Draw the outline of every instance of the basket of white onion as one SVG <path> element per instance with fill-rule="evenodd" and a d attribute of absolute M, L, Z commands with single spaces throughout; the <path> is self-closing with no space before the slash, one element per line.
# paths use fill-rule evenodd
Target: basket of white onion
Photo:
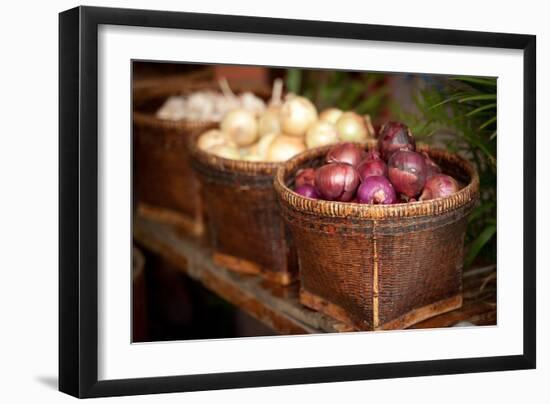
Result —
<path fill-rule="evenodd" d="M 201 184 L 203 206 L 208 217 L 208 228 L 213 249 L 213 259 L 219 265 L 238 272 L 256 274 L 283 285 L 291 283 L 297 276 L 296 256 L 280 214 L 273 185 L 273 180 L 279 166 L 288 159 L 308 149 L 345 141 L 362 143 L 375 136 L 368 116 L 364 117 L 350 111 L 346 112 L 335 109 L 325 110 L 320 115 L 312 102 L 304 97 L 288 93 L 282 100 L 282 81 L 275 80 L 271 99 L 266 109 L 259 114 L 239 108 L 229 111 L 224 117 L 218 127 L 194 134 L 190 139 L 189 147 L 192 163 Z"/>
<path fill-rule="evenodd" d="M 150 91 L 144 96 L 135 97 L 133 112 L 133 127 L 134 147 L 133 151 L 134 189 L 138 213 L 145 216 L 177 225 L 188 233 L 197 236 L 201 235 L 204 229 L 199 184 L 190 165 L 187 144 L 188 136 L 197 131 L 203 131 L 217 126 L 227 111 L 237 108 L 243 108 L 257 113 L 266 109 L 265 101 L 269 96 L 269 91 L 266 87 L 256 88 L 238 88 L 233 92 L 224 79 L 219 83 L 211 81 L 188 81 L 167 78 L 159 79 L 154 91 Z"/>

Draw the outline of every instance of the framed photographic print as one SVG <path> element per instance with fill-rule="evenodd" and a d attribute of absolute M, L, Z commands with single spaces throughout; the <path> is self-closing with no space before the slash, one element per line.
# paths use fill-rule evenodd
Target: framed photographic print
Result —
<path fill-rule="evenodd" d="M 60 141 L 60 334 L 59 389 L 78 398 L 478 372 L 535 368 L 536 360 L 535 321 L 535 126 L 536 37 L 525 35 L 157 11 L 79 7 L 59 14 Z"/>

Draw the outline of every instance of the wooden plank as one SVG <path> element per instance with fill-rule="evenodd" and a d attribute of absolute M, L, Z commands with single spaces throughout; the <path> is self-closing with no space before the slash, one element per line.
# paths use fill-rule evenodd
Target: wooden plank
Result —
<path fill-rule="evenodd" d="M 169 225 L 139 218 L 134 221 L 134 237 L 138 243 L 168 260 L 181 270 L 210 290 L 226 300 L 244 310 L 276 331 L 285 334 L 297 334 L 327 332 L 337 332 L 347 329 L 343 325 L 328 317 L 302 306 L 298 300 L 298 288 L 297 284 L 284 287 L 269 283 L 253 276 L 234 273 L 215 265 L 210 258 L 212 254 L 209 249 L 190 240 L 177 235 L 177 231 Z"/>
<path fill-rule="evenodd" d="M 283 334 L 294 334 L 353 331 L 347 326 L 325 315 L 305 307 L 299 302 L 299 288 L 297 283 L 286 286 L 280 286 L 266 281 L 256 276 L 232 272 L 216 265 L 211 258 L 213 254 L 209 248 L 195 239 L 186 238 L 178 228 L 169 224 L 156 222 L 139 216 L 134 222 L 134 239 L 144 247 L 172 262 L 179 269 L 214 293 L 253 316 L 274 330 Z M 463 283 L 463 307 L 428 319 L 412 326 L 411 328 L 428 328 L 449 327 L 461 322 L 467 322 L 477 325 L 496 325 L 496 268 L 492 266 L 474 268 L 464 272 Z"/>

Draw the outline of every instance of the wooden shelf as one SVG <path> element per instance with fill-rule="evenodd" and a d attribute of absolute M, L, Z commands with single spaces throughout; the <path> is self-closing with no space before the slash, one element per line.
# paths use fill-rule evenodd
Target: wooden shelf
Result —
<path fill-rule="evenodd" d="M 298 284 L 282 287 L 249 275 L 238 274 L 217 266 L 211 260 L 212 251 L 195 240 L 188 238 L 175 227 L 138 216 L 134 222 L 133 236 L 136 241 L 143 247 L 171 262 L 180 270 L 220 297 L 248 313 L 281 334 L 301 334 L 351 331 L 347 326 L 301 305 L 298 299 Z M 463 322 L 479 325 L 487 325 L 496 324 L 496 294 L 491 286 L 494 285 L 496 275 L 495 266 L 474 268 L 464 273 L 464 303 L 462 308 L 425 320 L 411 328 L 432 328 L 453 326 Z"/>

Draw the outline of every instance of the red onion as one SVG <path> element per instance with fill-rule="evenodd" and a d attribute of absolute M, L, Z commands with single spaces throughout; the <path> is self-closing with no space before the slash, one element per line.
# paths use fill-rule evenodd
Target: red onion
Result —
<path fill-rule="evenodd" d="M 370 176 L 388 176 L 388 171 L 386 163 L 381 159 L 378 152 L 373 150 L 368 152 L 366 158 L 357 166 L 357 170 L 359 174 L 362 181 L 366 178 Z"/>
<path fill-rule="evenodd" d="M 363 160 L 363 161 L 368 160 L 381 159 L 381 155 L 379 151 L 376 149 L 372 149 L 367 152 Z"/>
<path fill-rule="evenodd" d="M 322 166 L 316 170 L 315 181 L 316 188 L 323 199 L 347 202 L 353 199 L 360 181 L 359 175 L 357 172 L 351 165 L 343 163 L 333 163 Z"/>
<path fill-rule="evenodd" d="M 306 168 L 304 169 L 300 169 L 297 173 L 295 179 L 295 183 L 296 187 L 299 187 L 305 184 L 311 185 L 314 186 L 315 184 L 315 169 L 311 168 Z"/>
<path fill-rule="evenodd" d="M 319 195 L 316 189 L 313 185 L 308 184 L 304 184 L 295 188 L 295 192 L 302 196 L 307 197 L 313 199 L 319 199 Z"/>
<path fill-rule="evenodd" d="M 429 156 L 426 152 L 422 152 L 422 153 L 424 157 L 427 168 L 427 178 L 429 178 L 434 175 L 437 174 L 441 173 L 441 169 Z"/>
<path fill-rule="evenodd" d="M 427 200 L 445 197 L 449 196 L 455 193 L 459 190 L 459 186 L 456 180 L 448 175 L 442 174 L 436 174 L 427 179 L 422 193 L 419 200 Z"/>
<path fill-rule="evenodd" d="M 358 145 L 353 143 L 341 143 L 333 146 L 329 151 L 326 159 L 327 163 L 345 163 L 351 165 L 355 167 L 362 161 L 366 154 L 362 148 Z"/>
<path fill-rule="evenodd" d="M 359 203 L 378 204 L 391 204 L 397 202 L 396 194 L 394 188 L 388 179 L 383 176 L 371 176 L 364 179 L 357 192 L 357 198 Z"/>
<path fill-rule="evenodd" d="M 403 194 L 409 198 L 414 198 L 423 190 L 426 179 L 427 169 L 424 158 L 421 154 L 407 150 L 399 150 L 392 154 L 388 163 L 389 178 L 393 185 L 396 191 Z"/>
<path fill-rule="evenodd" d="M 406 150 L 415 151 L 416 147 L 414 138 L 409 128 L 404 124 L 397 122 L 386 122 L 381 128 L 379 134 L 379 148 L 383 158 L 387 161 L 396 150 Z"/>

